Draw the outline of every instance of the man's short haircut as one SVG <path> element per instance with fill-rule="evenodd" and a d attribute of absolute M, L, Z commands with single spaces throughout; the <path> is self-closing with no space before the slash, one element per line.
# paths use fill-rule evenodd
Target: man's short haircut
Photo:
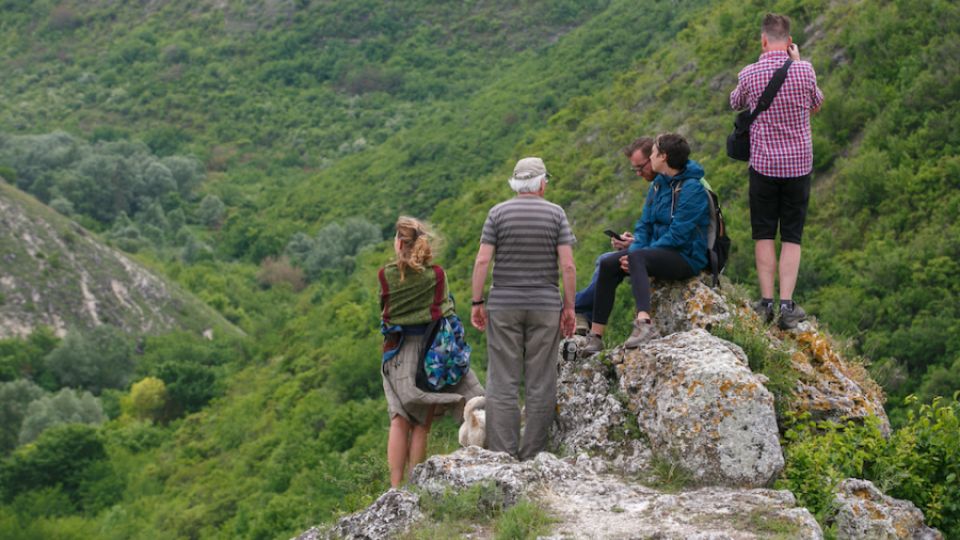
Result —
<path fill-rule="evenodd" d="M 652 148 L 654 143 L 653 139 L 649 137 L 641 137 L 636 139 L 622 149 L 623 153 L 627 158 L 631 158 L 634 153 L 638 150 L 642 151 L 645 157 L 649 157 L 652 152 Z"/>
<path fill-rule="evenodd" d="M 690 154 L 690 146 L 682 135 L 671 133 L 666 133 L 658 136 L 655 143 L 660 153 L 667 155 L 666 164 L 673 169 L 682 170 L 685 168 Z"/>
<path fill-rule="evenodd" d="M 788 16 L 769 13 L 765 15 L 762 24 L 762 33 L 766 35 L 769 41 L 780 42 L 786 41 L 790 36 L 790 20 Z"/>

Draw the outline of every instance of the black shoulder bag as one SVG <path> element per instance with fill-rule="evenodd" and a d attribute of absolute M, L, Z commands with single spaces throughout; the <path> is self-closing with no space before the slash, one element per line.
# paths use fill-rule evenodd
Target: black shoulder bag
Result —
<path fill-rule="evenodd" d="M 772 76 L 753 111 L 746 110 L 738 112 L 735 119 L 733 132 L 727 138 L 727 155 L 731 158 L 742 161 L 750 161 L 750 127 L 756 117 L 768 108 L 785 80 L 788 70 L 793 60 L 788 59 Z"/>

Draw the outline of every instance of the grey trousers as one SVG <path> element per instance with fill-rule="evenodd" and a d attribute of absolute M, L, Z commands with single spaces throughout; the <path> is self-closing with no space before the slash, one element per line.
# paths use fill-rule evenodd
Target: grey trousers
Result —
<path fill-rule="evenodd" d="M 486 399 L 486 433 L 487 449 L 506 452 L 522 460 L 531 459 L 546 448 L 549 430 L 554 418 L 556 405 L 558 348 L 560 338 L 559 311 L 525 310 L 493 310 L 488 312 L 487 340 L 488 364 Z M 526 422 L 522 443 L 520 441 L 520 418 L 519 395 L 521 380 L 525 390 Z"/>

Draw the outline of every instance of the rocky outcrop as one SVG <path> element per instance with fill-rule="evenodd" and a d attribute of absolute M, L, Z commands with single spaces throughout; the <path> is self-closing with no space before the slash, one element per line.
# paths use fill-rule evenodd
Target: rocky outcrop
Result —
<path fill-rule="evenodd" d="M 736 308 L 729 305 L 722 295 L 705 283 L 705 279 L 713 279 L 705 274 L 683 282 L 654 282 L 651 297 L 652 314 L 662 335 L 666 336 L 674 333 L 683 332 L 698 328 L 709 330 L 714 325 L 728 321 Z"/>
<path fill-rule="evenodd" d="M 857 540 L 865 538 L 880 540 L 942 540 L 943 536 L 940 532 L 925 525 L 923 513 L 911 502 L 892 498 L 881 493 L 871 481 L 858 479 L 847 479 L 838 484 L 835 502 L 837 509 L 835 518 L 838 540 Z"/>
<path fill-rule="evenodd" d="M 598 473 L 578 458 L 560 459 L 548 453 L 542 453 L 533 460 L 520 463 L 508 455 L 470 447 L 446 456 L 433 456 L 415 470 L 411 483 L 418 488 L 434 494 L 461 491 L 481 482 L 493 482 L 501 493 L 504 504 L 508 506 L 523 497 L 535 498 L 555 520 L 550 538 L 579 539 L 659 538 L 666 539 L 710 538 L 747 539 L 764 538 L 774 531 L 789 538 L 822 539 L 821 530 L 811 514 L 798 506 L 790 492 L 761 489 L 706 488 L 675 494 L 665 493 L 627 481 L 621 476 Z M 343 519 L 328 534 L 330 538 L 384 538 L 398 534 L 410 526 L 408 503 L 412 498 L 402 498 L 390 491 L 367 510 Z M 390 521 L 377 521 L 382 514 L 391 516 Z M 300 540 L 320 538 L 316 530 L 313 537 L 300 536 Z M 374 531 L 374 522 L 383 526 Z"/>
<path fill-rule="evenodd" d="M 698 329 L 655 340 L 637 350 L 624 353 L 617 369 L 621 391 L 628 397 L 630 410 L 636 413 L 640 430 L 646 434 L 654 453 L 678 463 L 692 474 L 695 481 L 702 484 L 756 487 L 768 485 L 783 467 L 773 397 L 763 384 L 766 380 L 750 371 L 746 356 L 740 348 Z"/>
<path fill-rule="evenodd" d="M 653 312 L 663 336 L 634 351 L 615 348 L 597 355 L 560 360 L 557 421 L 552 432 L 550 451 L 523 463 L 507 455 L 470 447 L 445 456 L 434 456 L 415 468 L 408 497 L 390 492 L 365 511 L 343 519 L 327 532 L 313 530 L 314 538 L 388 538 L 412 527 L 420 517 L 412 508 L 418 493 L 432 496 L 461 491 L 482 483 L 495 488 L 498 500 L 507 506 L 530 497 L 554 519 L 549 538 L 647 538 L 682 539 L 822 538 L 822 532 L 810 512 L 797 506 L 792 493 L 766 488 L 783 467 L 773 395 L 765 388 L 766 377 L 750 372 L 748 358 L 740 347 L 710 334 L 707 329 L 725 330 L 724 325 L 748 325 L 747 331 L 788 354 L 801 375 L 793 405 L 801 408 L 816 405 L 823 418 L 850 419 L 882 414 L 882 393 L 874 392 L 865 373 L 859 379 L 857 365 L 846 362 L 811 321 L 790 334 L 760 324 L 746 303 L 731 303 L 697 279 L 677 284 L 656 284 Z M 664 464 L 686 470 L 679 493 L 674 482 L 659 470 Z M 843 526 L 862 538 L 882 529 L 863 523 Z M 888 521 L 902 524 L 910 519 L 897 517 Z M 844 511 L 854 516 L 861 510 Z"/>
<path fill-rule="evenodd" d="M 885 397 L 880 387 L 871 379 L 862 365 L 845 359 L 831 339 L 820 331 L 814 320 L 801 323 L 795 331 L 783 332 L 774 326 L 768 327 L 760 322 L 746 302 L 732 303 L 702 281 L 705 275 L 682 282 L 655 283 L 652 298 L 652 312 L 663 335 L 699 328 L 710 330 L 716 325 L 731 324 L 731 317 L 736 316 L 752 325 L 752 330 L 767 339 L 770 347 L 790 351 L 793 367 L 801 376 L 794 391 L 794 409 L 809 413 L 814 420 L 828 420 L 840 423 L 850 420 L 859 421 L 869 417 L 879 418 L 882 431 L 889 433 L 889 423 L 883 407 Z"/>
<path fill-rule="evenodd" d="M 883 406 L 885 399 L 882 389 L 871 379 L 863 365 L 847 361 L 838 353 L 834 344 L 817 330 L 815 324 L 801 323 L 799 330 L 794 336 L 795 348 L 791 358 L 794 369 L 802 374 L 794 393 L 796 400 L 795 409 L 808 412 L 813 420 L 825 420 L 841 423 L 852 420 L 858 422 L 872 416 L 880 420 L 880 430 L 887 436 L 890 432 L 890 425 Z"/>
<path fill-rule="evenodd" d="M 584 454 L 596 458 L 595 468 L 608 467 L 626 474 L 636 474 L 648 466 L 651 456 L 649 446 L 641 437 L 635 413 L 630 411 L 618 395 L 619 389 L 616 382 L 614 366 L 606 356 L 594 355 L 589 357 L 571 361 L 562 360 L 558 384 L 558 410 L 554 429 L 551 435 L 552 447 L 558 455 L 573 456 Z M 575 341 L 582 346 L 583 338 L 575 337 Z"/>
<path fill-rule="evenodd" d="M 349 539 L 352 540 L 388 538 L 405 532 L 410 526 L 423 517 L 419 507 L 420 499 L 418 495 L 406 490 L 391 489 L 382 495 L 369 507 L 365 510 L 341 519 L 332 528 L 324 529 L 314 527 L 297 536 L 294 540 Z"/>

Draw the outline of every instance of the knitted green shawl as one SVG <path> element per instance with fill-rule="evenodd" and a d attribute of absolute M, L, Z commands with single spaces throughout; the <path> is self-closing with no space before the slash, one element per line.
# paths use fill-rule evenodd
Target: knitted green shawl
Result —
<path fill-rule="evenodd" d="M 442 268 L 438 266 L 429 267 L 420 272 L 410 269 L 405 271 L 405 279 L 401 282 L 399 270 L 396 263 L 390 263 L 381 269 L 378 274 L 381 290 L 382 321 L 387 325 L 410 325 L 425 324 L 442 316 L 454 314 L 454 305 L 448 291 L 445 274 Z M 437 286 L 438 278 L 440 282 L 439 291 Z"/>

